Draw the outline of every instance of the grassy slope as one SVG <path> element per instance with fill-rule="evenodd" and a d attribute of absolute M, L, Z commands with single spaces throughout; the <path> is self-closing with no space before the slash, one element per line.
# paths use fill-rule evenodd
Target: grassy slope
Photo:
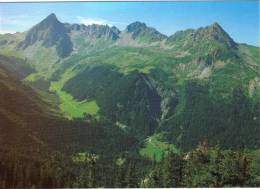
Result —
<path fill-rule="evenodd" d="M 89 63 L 93 64 L 97 63 L 110 64 L 114 65 L 118 67 L 120 72 L 127 74 L 132 71 L 134 70 L 138 70 L 141 72 L 145 73 L 149 73 L 149 70 L 166 62 L 171 63 L 174 58 L 170 53 L 161 51 L 159 50 L 139 48 L 125 47 L 113 47 L 102 51 L 90 53 L 86 58 L 81 61 L 81 63 L 85 64 L 89 64 Z"/>
<path fill-rule="evenodd" d="M 38 43 L 30 47 L 23 51 L 21 50 L 14 50 L 18 42 L 22 40 L 24 36 L 21 34 L 14 35 L 16 36 L 10 35 L 0 35 L 0 40 L 3 44 L 1 45 L 0 52 L 5 55 L 9 56 L 22 57 L 26 57 L 29 62 L 36 68 L 37 72 L 30 74 L 26 79 L 25 77 L 25 82 L 29 81 L 30 82 L 34 82 L 40 79 L 49 79 L 53 73 L 54 69 L 57 65 L 53 64 L 60 60 L 59 59 L 54 48 L 55 47 L 49 48 L 44 48 Z M 96 115 L 99 109 L 99 108 L 94 100 L 92 101 L 85 100 L 80 102 L 76 100 L 69 94 L 61 90 L 65 80 L 70 77 L 65 74 L 64 78 L 60 81 L 51 83 L 50 90 L 58 95 L 60 102 L 60 108 L 61 110 L 67 118 L 77 118 L 84 117 L 84 114 Z M 15 43 L 8 43 L 14 39 Z M 7 41 L 8 45 L 4 44 L 5 41 Z"/>
<path fill-rule="evenodd" d="M 59 86 L 55 90 L 59 89 L 58 94 L 65 104 L 60 107 L 72 117 L 79 117 L 83 115 L 82 109 L 85 109 L 88 113 L 90 105 L 86 108 L 78 102 L 74 103 L 76 101 L 69 95 L 66 99 L 66 92 L 65 94 L 60 90 L 67 80 L 77 74 L 80 70 L 84 70 L 84 65 L 91 64 L 111 64 L 117 66 L 120 72 L 127 74 L 134 70 L 148 74 L 150 74 L 152 69 L 158 70 L 159 69 L 163 71 L 166 78 L 162 80 L 163 85 L 168 88 L 173 88 L 175 81 L 178 87 L 181 89 L 186 80 L 197 78 L 205 67 L 205 65 L 191 62 L 195 57 L 177 57 L 172 53 L 168 51 L 162 51 L 157 49 L 147 48 L 113 47 L 102 51 L 89 53 L 85 58 L 83 53 L 81 55 L 82 59 L 79 59 L 68 67 L 66 72 L 74 72 L 71 76 L 63 74 L 64 81 L 61 78 Z M 209 66 L 211 72 L 208 78 L 200 78 L 203 80 L 208 80 L 211 86 L 211 93 L 213 97 L 221 98 L 232 93 L 232 89 L 238 85 L 243 84 L 245 91 L 247 88 L 248 82 L 258 75 L 257 73 L 248 66 L 246 62 L 235 62 L 231 60 L 227 60 L 222 62 L 215 62 Z M 140 150 L 141 155 L 150 159 L 155 158 L 158 162 L 161 158 L 163 153 L 168 149 L 176 150 L 173 144 L 166 143 L 159 137 L 155 135 L 145 141 L 145 147 Z M 177 109 L 177 113 L 182 107 L 182 100 L 181 100 Z M 93 103 L 93 108 L 97 105 Z M 78 70 L 74 69 L 77 65 Z M 73 101 L 72 106 L 69 102 Z M 248 54 L 251 55 L 249 50 Z"/>
<path fill-rule="evenodd" d="M 96 115 L 99 109 L 95 101 L 91 101 L 85 100 L 80 102 L 76 100 L 69 94 L 61 90 L 66 81 L 78 73 L 79 72 L 71 69 L 78 63 L 82 65 L 87 64 L 99 63 L 116 65 L 122 73 L 127 74 L 133 70 L 137 70 L 144 73 L 149 74 L 152 69 L 161 68 L 167 75 L 167 81 L 162 81 L 172 88 L 172 82 L 176 82 L 181 87 L 186 80 L 193 78 L 200 74 L 201 70 L 198 65 L 188 63 L 195 57 L 178 57 L 175 55 L 183 53 L 177 52 L 165 51 L 149 48 L 112 47 L 108 49 L 90 53 L 84 58 L 78 62 L 76 61 L 61 75 L 61 79 L 59 81 L 53 82 L 51 84 L 50 90 L 54 92 L 59 96 L 60 102 L 60 107 L 65 116 L 71 119 L 72 118 L 83 117 L 85 113 L 93 115 Z M 210 75 L 210 80 L 212 88 L 212 94 L 215 96 L 225 95 L 236 86 L 242 83 L 246 89 L 249 82 L 256 77 L 259 77 L 259 73 L 252 69 L 252 65 L 246 65 L 240 62 L 225 62 L 223 67 L 212 68 L 212 75 Z M 146 140 L 145 147 L 140 150 L 140 154 L 146 157 L 153 159 L 155 154 L 156 160 L 160 160 L 163 152 L 169 148 L 175 150 L 174 145 L 163 142 L 162 141 L 159 135 L 154 135 Z M 259 65 L 259 48 L 244 45 L 240 45 L 240 52 L 247 55 L 246 62 L 255 65 Z M 52 71 L 48 67 L 39 67 L 39 70 L 44 70 L 47 68 L 47 72 L 39 72 L 26 78 L 29 80 L 34 80 L 39 77 L 43 76 L 47 73 L 48 79 Z M 57 60 L 55 54 L 49 53 L 53 51 L 49 51 L 42 53 L 51 57 L 41 56 L 40 59 L 48 64 L 47 60 L 51 59 L 53 64 Z M 79 56 L 82 52 L 81 56 L 86 53 L 83 49 L 79 49 Z M 259 96 L 259 87 L 256 90 L 256 96 Z M 38 57 L 34 55 L 33 59 L 37 59 Z M 35 55 L 39 53 L 39 51 L 35 51 Z M 5 52 L 9 53 L 12 51 L 7 51 Z"/>
<path fill-rule="evenodd" d="M 75 118 L 83 118 L 85 113 L 87 114 L 94 115 L 98 112 L 99 109 L 95 101 L 89 101 L 85 100 L 80 102 L 76 100 L 69 94 L 61 90 L 62 87 L 65 80 L 69 78 L 68 74 L 64 74 L 64 76 L 62 80 L 55 82 L 51 82 L 50 89 L 51 92 L 55 92 L 60 102 L 59 106 L 64 116 L 70 119 Z M 49 52 L 54 52 L 50 49 L 47 49 L 42 47 L 40 48 L 36 48 L 36 49 L 31 55 L 31 61 L 36 61 L 34 65 L 37 68 L 38 72 L 31 74 L 27 77 L 26 76 L 25 81 L 34 82 L 35 82 L 40 79 L 46 79 L 50 78 L 54 70 L 53 68 L 52 70 L 52 65 L 54 61 L 57 61 L 56 56 L 52 53 Z M 40 55 L 38 60 L 37 60 L 37 56 L 36 54 L 42 54 Z M 44 50 L 42 49 L 46 49 L 40 53 L 39 52 L 39 50 Z M 51 62 L 45 62 L 49 60 Z"/>
<path fill-rule="evenodd" d="M 156 67 L 160 61 L 164 57 L 164 53 L 160 52 L 156 54 L 154 51 L 135 48 L 127 48 L 115 47 L 102 51 L 89 53 L 87 56 L 83 54 L 75 55 L 67 60 L 68 66 L 63 70 L 65 70 L 61 75 L 59 80 L 51 83 L 50 90 L 58 95 L 61 101 L 60 106 L 61 109 L 68 118 L 78 118 L 83 117 L 85 113 L 92 115 L 96 115 L 99 109 L 98 105 L 97 105 L 95 100 L 90 101 L 86 100 L 80 102 L 75 99 L 69 94 L 62 90 L 63 86 L 68 80 L 76 75 L 80 72 L 83 71 L 85 66 L 89 64 L 93 64 L 97 63 L 108 64 L 116 65 L 121 73 L 127 74 L 132 71 L 137 70 L 144 73 L 149 74 L 150 70 Z M 36 75 L 32 75 L 27 78 L 29 80 L 39 77 Z M 169 61 L 171 60 L 167 57 Z"/>
<path fill-rule="evenodd" d="M 158 133 L 160 134 L 156 134 L 146 139 L 144 148 L 141 148 L 139 152 L 140 154 L 141 155 L 148 158 L 152 160 L 155 158 L 156 161 L 160 161 L 164 153 L 166 153 L 170 150 L 178 153 L 178 149 L 172 144 L 166 143 L 168 142 L 163 141 L 162 136 L 163 133 Z"/>
<path fill-rule="evenodd" d="M 99 109 L 99 108 L 94 100 L 90 101 L 86 100 L 82 101 L 78 101 L 74 99 L 71 95 L 61 90 L 64 84 L 67 80 L 73 76 L 73 71 L 69 70 L 67 70 L 62 76 L 60 80 L 55 82 L 51 82 L 50 91 L 54 92 L 59 96 L 60 102 L 60 108 L 67 118 L 71 119 L 74 118 L 80 118 L 84 117 L 84 114 L 96 115 Z"/>
<path fill-rule="evenodd" d="M 186 80 L 197 78 L 198 79 L 209 80 L 212 86 L 212 95 L 220 94 L 224 97 L 227 93 L 231 94 L 233 88 L 241 84 L 243 85 L 244 89 L 247 89 L 250 81 L 259 75 L 256 70 L 248 63 L 250 59 L 253 65 L 257 64 L 253 55 L 258 51 L 252 47 L 251 48 L 242 46 L 248 55 L 248 59 L 244 61 L 238 60 L 228 59 L 221 62 L 217 60 L 207 67 L 204 63 L 193 62 L 198 57 L 189 55 L 183 57 L 176 56 L 176 52 L 151 48 L 149 48 L 114 47 L 96 53 L 94 52 L 80 60 L 80 64 L 111 64 L 117 66 L 120 72 L 127 74 L 135 70 L 143 73 L 148 74 L 153 70 L 157 70 L 159 69 L 163 71 L 165 78 L 161 81 L 168 87 L 172 87 L 174 82 L 181 87 Z"/>
<path fill-rule="evenodd" d="M 94 100 L 90 101 L 85 100 L 83 101 L 78 101 L 74 99 L 71 95 L 61 90 L 60 89 L 57 85 L 54 85 L 57 83 L 52 83 L 51 88 L 51 90 L 55 91 L 57 95 L 58 95 L 61 102 L 60 105 L 60 107 L 65 116 L 70 119 L 75 118 L 80 118 L 84 117 L 84 114 L 96 115 L 99 109 L 95 101 Z"/>
<path fill-rule="evenodd" d="M 14 34 L 4 34 L 0 35 L 0 53 L 7 56 L 12 56 L 17 57 L 24 58 L 23 52 L 20 50 L 16 48 L 16 46 L 19 42 L 23 40 L 25 34 L 23 33 L 18 33 Z"/>

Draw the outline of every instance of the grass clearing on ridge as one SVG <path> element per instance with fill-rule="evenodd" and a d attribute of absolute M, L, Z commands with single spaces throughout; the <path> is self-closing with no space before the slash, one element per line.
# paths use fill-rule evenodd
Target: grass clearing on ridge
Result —
<path fill-rule="evenodd" d="M 67 118 L 71 119 L 74 118 L 80 118 L 84 117 L 85 114 L 96 115 L 99 109 L 98 105 L 97 105 L 95 100 L 87 101 L 89 100 L 79 101 L 75 100 L 71 95 L 61 90 L 58 86 L 56 82 L 52 82 L 51 85 L 50 89 L 51 91 L 55 91 L 58 96 L 59 96 L 60 100 L 60 108 Z"/>
<path fill-rule="evenodd" d="M 139 150 L 141 151 L 139 151 L 140 155 L 141 155 L 148 158 L 152 160 L 155 158 L 156 161 L 160 161 L 164 153 L 167 154 L 168 151 L 171 150 L 177 153 L 179 152 L 175 145 L 167 143 L 167 142 L 162 141 L 162 137 L 163 133 L 159 133 L 161 134 L 156 134 L 146 139 L 145 143 L 145 147 Z"/>
<path fill-rule="evenodd" d="M 84 114 L 96 115 L 99 110 L 99 108 L 95 100 L 89 100 L 77 101 L 77 100 L 73 98 L 73 96 L 68 93 L 64 91 L 62 91 L 62 88 L 64 84 L 67 80 L 73 76 L 73 73 L 69 70 L 63 74 L 61 79 L 60 80 L 55 82 L 51 82 L 50 91 L 54 92 L 59 96 L 60 102 L 60 108 L 61 110 L 67 118 L 71 119 L 76 118 L 82 118 L 86 115 Z"/>

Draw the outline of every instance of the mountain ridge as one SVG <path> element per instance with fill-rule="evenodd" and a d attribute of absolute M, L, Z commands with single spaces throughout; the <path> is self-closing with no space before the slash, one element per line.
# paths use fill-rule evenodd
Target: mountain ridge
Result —
<path fill-rule="evenodd" d="M 60 99 L 59 105 L 62 113 L 70 118 L 98 117 L 101 115 L 116 125 L 120 125 L 128 131 L 140 138 L 144 138 L 156 132 L 160 125 L 169 124 L 181 126 L 169 118 L 176 117 L 183 121 L 183 117 L 176 116 L 181 113 L 187 108 L 185 102 L 188 97 L 184 95 L 187 87 L 201 90 L 196 82 L 208 86 L 202 89 L 207 92 L 206 98 L 214 98 L 223 101 L 233 98 L 233 90 L 240 87 L 243 94 L 257 101 L 259 95 L 257 70 L 259 67 L 257 61 L 253 56 L 257 53 L 257 49 L 235 43 L 217 22 L 209 26 L 177 32 L 170 37 L 164 36 L 154 29 L 141 22 L 135 22 L 129 25 L 122 32 L 115 27 L 95 25 L 64 24 L 59 22 L 53 13 L 30 30 L 23 41 L 33 45 L 25 51 L 20 51 L 21 55 L 27 58 L 35 67 L 36 72 L 26 77 L 25 81 L 35 86 L 39 83 L 48 83 L 46 89 L 56 94 Z M 65 57 L 57 57 L 53 52 L 53 48 L 45 48 L 43 42 L 38 51 L 33 48 L 35 43 L 47 41 L 51 47 L 67 48 L 64 44 L 60 46 L 56 43 L 67 36 L 73 45 L 73 50 Z M 126 34 L 128 35 L 123 46 L 116 43 Z M 135 113 L 145 105 L 143 114 Z M 191 85 L 186 84 L 193 80 L 197 81 Z M 57 33 L 60 27 L 63 33 Z M 130 87 L 133 93 L 127 92 Z M 42 63 L 41 65 L 35 63 L 36 61 Z M 150 83 L 154 83 L 151 90 Z M 148 97 L 141 99 L 142 95 Z M 135 129 L 140 131 L 137 135 Z M 187 130 L 190 124 L 186 124 Z M 94 68 L 89 70 L 89 66 Z M 156 102 L 156 107 L 152 102 Z M 151 125 L 148 120 L 152 120 Z M 198 127 L 197 122 L 194 127 Z"/>
<path fill-rule="evenodd" d="M 149 27 L 144 23 L 137 21 L 128 25 L 125 30 L 127 33 L 131 33 L 133 39 L 137 39 L 142 40 L 146 42 L 151 42 L 162 41 L 162 40 L 167 38 L 168 37 L 162 34 L 154 28 L 150 27 Z"/>
<path fill-rule="evenodd" d="M 153 42 L 163 42 L 163 46 L 170 46 L 166 48 L 172 48 L 171 45 L 176 46 L 177 42 L 184 40 L 182 39 L 185 35 L 187 39 L 195 42 L 199 42 L 204 39 L 224 43 L 230 48 L 234 48 L 238 45 L 234 41 L 220 25 L 216 22 L 210 25 L 205 27 L 201 27 L 197 29 L 189 29 L 178 31 L 173 34 L 168 36 L 161 33 L 154 28 L 148 26 L 144 23 L 139 21 L 134 22 L 127 25 L 124 31 L 120 31 L 117 27 L 113 26 L 94 24 L 90 25 L 61 23 L 53 12 L 38 24 L 31 28 L 27 33 L 25 38 L 22 42 L 18 44 L 18 47 L 24 49 L 38 41 L 43 41 L 43 46 L 48 47 L 55 45 L 57 45 L 57 52 L 61 58 L 66 57 L 73 51 L 73 44 L 70 38 L 70 33 L 75 32 L 84 38 L 84 37 L 93 38 L 103 38 L 106 40 L 118 41 L 121 37 L 120 33 L 125 32 L 131 34 L 132 39 L 141 45 L 142 44 L 153 44 Z"/>
<path fill-rule="evenodd" d="M 5 188 L 24 187 L 117 187 L 172 187 L 176 182 L 167 184 L 173 177 L 184 178 L 178 186 L 226 186 L 249 185 L 256 186 L 258 176 L 259 158 L 248 164 L 253 156 L 245 156 L 244 152 L 253 153 L 260 148 L 259 132 L 260 108 L 260 48 L 236 43 L 218 23 L 196 29 L 180 31 L 168 37 L 141 22 L 133 22 L 123 31 L 107 25 L 84 25 L 63 23 L 59 22 L 55 14 L 51 14 L 27 32 L 13 35 L 0 35 L 0 166 L 3 170 L 0 174 L 0 185 Z M 255 169 L 248 175 L 251 164 Z M 217 176 L 225 174 L 221 181 Z M 208 149 L 208 145 L 217 147 Z M 158 185 L 158 179 L 162 178 Z M 22 181 L 16 182 L 18 178 Z"/>
<path fill-rule="evenodd" d="M 68 33 L 67 29 L 65 28 L 64 24 L 59 21 L 54 13 L 52 13 L 43 20 L 38 24 L 32 27 L 26 34 L 24 41 L 18 44 L 18 48 L 26 49 L 29 46 L 33 45 L 37 42 L 42 42 L 42 45 L 47 48 L 56 45 L 56 50 L 59 56 L 63 58 L 68 56 L 71 52 L 73 47 L 73 45 L 67 33 Z"/>

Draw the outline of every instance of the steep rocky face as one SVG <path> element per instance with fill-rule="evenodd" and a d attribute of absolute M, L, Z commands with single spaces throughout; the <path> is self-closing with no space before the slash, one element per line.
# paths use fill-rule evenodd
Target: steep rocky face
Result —
<path fill-rule="evenodd" d="M 82 25 L 76 24 L 71 24 L 73 25 L 68 25 L 67 28 L 68 28 L 70 32 L 80 32 L 82 35 L 93 38 L 103 38 L 107 39 L 116 40 L 119 38 L 120 30 L 114 26 L 112 27 L 107 26 L 109 25 L 99 25 L 95 24 L 91 25 L 86 25 L 88 26 L 81 24 Z"/>
<path fill-rule="evenodd" d="M 138 22 L 135 22 L 127 26 L 126 31 L 127 32 L 131 33 L 133 34 L 133 38 L 136 38 L 138 35 L 140 33 L 146 29 L 147 27 L 145 23 L 143 23 L 136 21 Z"/>
<path fill-rule="evenodd" d="M 233 40 L 220 25 L 216 22 L 210 26 L 206 27 L 203 31 L 202 29 L 201 35 L 204 35 L 204 38 L 213 39 L 221 43 L 225 43 L 228 47 L 233 48 L 235 48 L 237 45 Z"/>
<path fill-rule="evenodd" d="M 145 42 L 153 42 L 160 41 L 168 37 L 164 35 L 159 32 L 155 29 L 151 27 L 149 27 L 144 23 L 139 22 L 137 21 L 127 26 L 126 31 L 127 33 L 131 33 L 133 39 L 138 39 Z"/>
<path fill-rule="evenodd" d="M 233 40 L 224 30 L 219 24 L 215 22 L 211 25 L 206 27 L 202 27 L 196 30 L 194 29 L 190 29 L 183 31 L 179 31 L 174 34 L 167 39 L 167 43 L 170 44 L 170 43 L 174 44 L 178 43 L 182 43 L 183 46 L 188 45 L 197 45 L 197 43 L 206 44 L 204 43 L 216 42 L 225 45 L 230 48 L 235 48 L 237 45 Z"/>
<path fill-rule="evenodd" d="M 221 60 L 225 60 L 232 57 L 236 59 L 236 54 L 235 52 L 238 46 L 233 40 L 223 29 L 218 23 L 214 23 L 211 25 L 206 27 L 202 27 L 198 29 L 190 29 L 183 31 L 179 31 L 174 34 L 167 39 L 166 44 L 168 46 L 172 46 L 173 50 L 192 55 L 196 59 L 197 57 L 200 61 L 201 58 L 210 65 L 214 61 L 221 59 Z"/>
<path fill-rule="evenodd" d="M 29 46 L 33 45 L 37 42 L 42 42 L 42 45 L 47 48 L 55 45 L 56 47 L 57 52 L 60 57 L 65 57 L 69 55 L 71 53 L 73 45 L 68 35 L 68 31 L 64 24 L 58 21 L 55 15 L 56 14 L 51 14 L 38 24 L 29 30 L 26 36 L 24 41 L 23 41 L 17 46 L 24 49 Z"/>

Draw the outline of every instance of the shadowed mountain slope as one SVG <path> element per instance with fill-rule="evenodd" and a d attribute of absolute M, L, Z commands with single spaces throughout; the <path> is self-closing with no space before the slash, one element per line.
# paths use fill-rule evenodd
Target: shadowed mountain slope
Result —
<path fill-rule="evenodd" d="M 43 46 L 47 48 L 55 45 L 57 53 L 60 57 L 64 57 L 68 56 L 71 52 L 73 47 L 73 45 L 68 35 L 68 31 L 64 24 L 58 21 L 55 15 L 56 14 L 51 14 L 38 24 L 29 30 L 26 35 L 25 40 L 18 45 L 19 47 L 24 49 L 28 47 L 29 46 L 33 45 L 37 42 L 41 42 Z"/>
<path fill-rule="evenodd" d="M 167 38 L 168 37 L 164 35 L 159 32 L 155 29 L 151 27 L 148 27 L 145 23 L 139 22 L 138 21 L 133 23 L 127 26 L 125 31 L 132 34 L 132 38 L 140 41 L 141 42 L 145 42 L 150 43 L 155 42 L 162 41 L 162 40 Z"/>

